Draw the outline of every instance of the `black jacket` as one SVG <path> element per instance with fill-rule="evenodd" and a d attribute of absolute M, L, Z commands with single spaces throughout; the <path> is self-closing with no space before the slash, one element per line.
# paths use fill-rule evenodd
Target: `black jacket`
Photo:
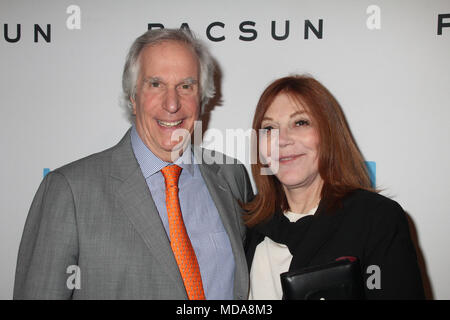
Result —
<path fill-rule="evenodd" d="M 347 256 L 356 257 L 360 260 L 363 275 L 366 299 L 424 299 L 424 291 L 415 250 L 411 240 L 405 212 L 398 203 L 381 195 L 363 190 L 356 190 L 344 198 L 340 207 L 334 210 L 325 210 L 322 201 L 315 215 L 306 220 L 300 219 L 297 223 L 309 224 L 290 232 L 291 239 L 297 238 L 302 240 L 288 247 L 293 257 L 289 270 L 291 271 L 306 267 L 324 264 L 334 261 L 338 258 Z M 256 226 L 248 230 L 245 247 L 248 264 L 250 269 L 257 244 L 261 243 L 266 235 L 265 231 L 280 225 L 280 219 L 288 219 L 278 211 L 269 221 Z M 369 289 L 366 283 L 374 278 L 368 278 L 376 272 L 368 266 L 377 265 L 380 269 L 381 289 L 373 288 Z"/>

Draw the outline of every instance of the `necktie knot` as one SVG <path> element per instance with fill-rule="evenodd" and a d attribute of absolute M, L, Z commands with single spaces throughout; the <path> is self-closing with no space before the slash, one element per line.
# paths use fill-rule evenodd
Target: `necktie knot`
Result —
<path fill-rule="evenodd" d="M 180 174 L 181 174 L 182 168 L 177 165 L 172 164 L 174 165 L 169 165 L 160 170 L 161 171 L 163 175 L 165 180 L 166 188 L 177 187 L 178 187 L 178 182 Z"/>

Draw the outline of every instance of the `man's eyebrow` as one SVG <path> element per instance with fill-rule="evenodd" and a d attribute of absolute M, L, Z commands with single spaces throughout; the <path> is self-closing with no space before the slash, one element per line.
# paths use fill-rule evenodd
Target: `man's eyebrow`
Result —
<path fill-rule="evenodd" d="M 198 82 L 195 78 L 191 77 L 188 77 L 180 81 L 177 85 L 182 84 L 197 84 Z M 147 78 L 143 81 L 154 82 L 160 82 L 165 83 L 160 77 L 156 76 L 152 76 Z"/>
<path fill-rule="evenodd" d="M 155 82 L 157 81 L 162 82 L 161 78 L 157 77 L 147 77 L 149 78 L 145 79 L 145 81 L 150 81 L 148 82 L 152 81 L 152 82 L 154 81 Z"/>
<path fill-rule="evenodd" d="M 180 84 L 182 83 L 187 84 L 185 83 L 190 84 L 197 84 L 198 82 L 195 78 L 190 77 L 183 79 L 180 83 Z"/>

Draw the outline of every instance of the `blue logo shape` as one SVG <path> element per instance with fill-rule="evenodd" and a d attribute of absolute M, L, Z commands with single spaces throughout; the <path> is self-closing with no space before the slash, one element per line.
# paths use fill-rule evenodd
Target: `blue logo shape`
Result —
<path fill-rule="evenodd" d="M 50 171 L 50 169 L 48 168 L 44 168 L 43 171 L 43 177 L 45 177 Z"/>
<path fill-rule="evenodd" d="M 376 162 L 372 161 L 365 161 L 371 183 L 372 188 L 375 188 L 376 186 Z"/>

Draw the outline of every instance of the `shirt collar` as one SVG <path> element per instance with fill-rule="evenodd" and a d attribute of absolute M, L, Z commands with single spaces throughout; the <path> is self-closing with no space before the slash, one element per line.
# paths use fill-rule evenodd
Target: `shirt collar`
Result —
<path fill-rule="evenodd" d="M 174 163 L 167 162 L 162 160 L 155 155 L 144 143 L 137 132 L 134 123 L 131 132 L 131 142 L 133 151 L 143 174 L 146 179 L 159 171 L 168 165 L 176 164 L 183 168 L 183 171 L 188 171 L 193 177 L 194 173 L 193 156 L 190 143 L 181 157 L 177 159 Z"/>

